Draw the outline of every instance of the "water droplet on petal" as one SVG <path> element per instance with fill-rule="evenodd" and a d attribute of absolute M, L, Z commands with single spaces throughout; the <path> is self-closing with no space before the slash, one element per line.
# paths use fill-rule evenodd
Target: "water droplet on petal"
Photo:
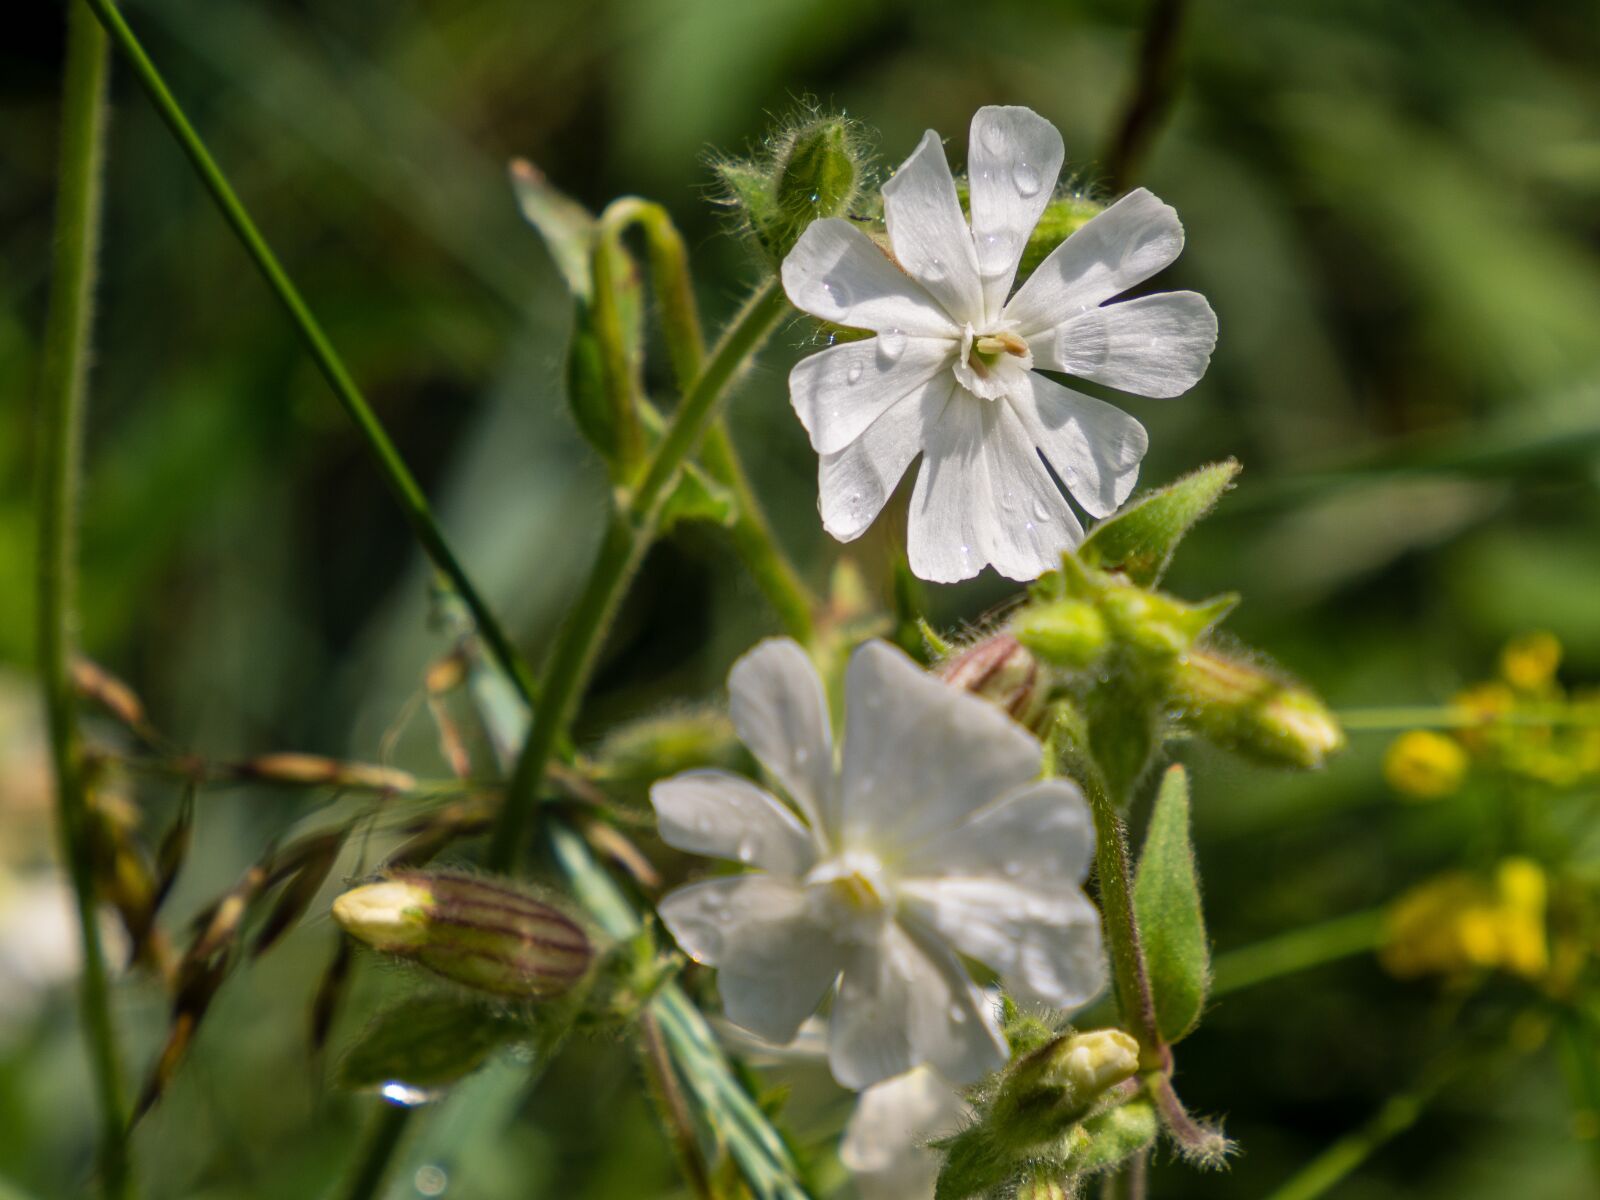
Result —
<path fill-rule="evenodd" d="M 1041 185 L 1041 178 L 1037 169 L 1024 160 L 1020 160 L 1014 165 L 1012 173 L 1013 182 L 1019 194 L 1025 197 L 1031 197 L 1039 192 Z"/>
<path fill-rule="evenodd" d="M 900 358 L 906 348 L 907 338 L 904 332 L 899 329 L 888 329 L 879 334 L 877 338 L 877 350 L 880 357 L 886 364 L 892 364 Z"/>
<path fill-rule="evenodd" d="M 1003 129 L 997 121 L 990 120 L 984 124 L 981 135 L 981 140 L 985 149 L 990 153 L 998 156 L 1004 155 L 1008 148 L 1008 140 Z"/>
<path fill-rule="evenodd" d="M 1023 868 L 1022 864 L 1018 861 L 1013 860 L 1006 862 L 1003 866 L 1003 873 L 1010 878 L 1017 878 L 1022 874 Z"/>
<path fill-rule="evenodd" d="M 937 282 L 943 280 L 949 271 L 943 259 L 936 256 L 929 259 L 924 266 L 922 272 L 923 278 L 928 282 Z"/>
<path fill-rule="evenodd" d="M 863 371 L 863 366 L 858 358 L 850 363 L 847 369 L 846 375 L 847 383 L 854 385 L 860 381 Z"/>
<path fill-rule="evenodd" d="M 952 1022 L 956 1024 L 963 1024 L 967 1019 L 968 1015 L 964 1008 L 958 1003 L 950 1005 L 949 1012 L 949 1017 Z"/>
<path fill-rule="evenodd" d="M 977 246 L 980 269 L 986 276 L 993 276 L 1001 273 L 1012 267 L 1012 235 L 1008 232 L 990 232 L 980 236 L 977 241 Z"/>
<path fill-rule="evenodd" d="M 739 841 L 736 848 L 736 855 L 740 862 L 748 863 L 753 860 L 756 849 L 755 840 L 747 837 Z"/>
<path fill-rule="evenodd" d="M 1050 520 L 1051 516 L 1050 510 L 1042 498 L 1035 498 L 1034 507 L 1034 513 L 1035 519 L 1042 522 L 1046 522 Z"/>
<path fill-rule="evenodd" d="M 849 309 L 853 300 L 853 296 L 847 284 L 836 277 L 823 282 L 822 286 L 824 291 L 828 296 L 836 311 L 843 313 Z"/>

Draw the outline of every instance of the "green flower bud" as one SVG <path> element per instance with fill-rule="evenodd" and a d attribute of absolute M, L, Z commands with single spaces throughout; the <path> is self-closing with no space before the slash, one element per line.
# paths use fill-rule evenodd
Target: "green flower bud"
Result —
<path fill-rule="evenodd" d="M 1068 599 L 1026 607 L 1011 626 L 1011 631 L 1021 644 L 1052 665 L 1070 669 L 1082 669 L 1096 661 L 1108 645 L 1109 635 L 1105 619 L 1092 604 L 1082 600 Z"/>
<path fill-rule="evenodd" d="M 1031 1168 L 1018 1185 L 1015 1194 L 1016 1200 L 1072 1200 L 1077 1193 L 1071 1177 L 1064 1177 L 1058 1172 L 1048 1167 Z"/>
<path fill-rule="evenodd" d="M 1061 1036 L 1012 1064 L 1002 1080 L 993 1111 L 993 1127 L 1022 1142 L 1033 1142 L 1055 1135 L 1066 1125 L 1079 1120 L 1106 1090 L 1135 1075 L 1139 1069 L 1139 1047 L 1134 1038 L 1119 1029 L 1104 1029 L 1081 1034 Z"/>
<path fill-rule="evenodd" d="M 1237 597 L 1225 596 L 1197 605 L 1188 604 L 1162 593 L 1149 591 L 1123 584 L 1108 586 L 1101 596 L 1101 611 L 1118 640 L 1143 656 L 1163 662 L 1174 659 L 1188 650 L 1199 636 L 1223 617 L 1237 603 Z"/>
<path fill-rule="evenodd" d="M 690 709 L 644 718 L 613 730 L 594 754 L 602 783 L 610 790 L 631 799 L 641 799 L 656 780 L 688 770 L 711 767 L 739 771 L 749 767 L 749 760 L 727 715 L 715 711 Z"/>
<path fill-rule="evenodd" d="M 1173 701 L 1180 706 L 1185 723 L 1218 745 L 1269 764 L 1307 768 L 1316 767 L 1344 745 L 1345 737 L 1336 719 L 1317 696 L 1304 686 L 1250 662 L 1207 649 L 1193 649 L 1183 656 L 1173 676 Z"/>
<path fill-rule="evenodd" d="M 724 160 L 713 164 L 724 189 L 723 201 L 738 213 L 741 221 L 774 266 L 780 263 L 810 223 L 820 218 L 846 216 L 859 196 L 864 176 L 864 155 L 854 123 L 838 115 L 813 115 L 799 121 L 773 138 L 764 161 Z"/>
<path fill-rule="evenodd" d="M 1044 710 L 1046 688 L 1037 659 L 1015 638 L 1001 634 L 981 641 L 943 663 L 937 672 L 946 682 L 993 702 L 1024 726 L 1033 726 Z"/>
<path fill-rule="evenodd" d="M 1019 285 L 1027 279 L 1044 259 L 1072 234 L 1103 210 L 1103 205 L 1080 196 L 1066 195 L 1055 198 L 1048 204 L 1030 235 L 1021 258 L 1017 279 Z"/>
<path fill-rule="evenodd" d="M 570 991 L 589 971 L 594 949 L 582 928 L 560 910 L 508 886 L 487 879 L 443 872 L 396 871 L 379 881 L 352 889 L 333 901 L 333 918 L 351 935 L 381 951 L 402 957 L 469 988 L 521 999 L 548 999 Z"/>

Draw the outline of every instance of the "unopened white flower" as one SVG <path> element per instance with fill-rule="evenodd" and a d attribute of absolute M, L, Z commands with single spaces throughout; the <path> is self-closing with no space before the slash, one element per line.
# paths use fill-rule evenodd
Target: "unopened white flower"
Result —
<path fill-rule="evenodd" d="M 820 458 L 819 487 L 823 526 L 840 541 L 854 540 L 870 525 L 917 454 L 924 455 L 911 502 L 908 551 L 911 568 L 921 578 L 946 582 L 969 578 L 988 564 L 1010 579 L 1031 580 L 1057 564 L 1061 551 L 1079 543 L 1084 531 L 1041 461 L 1041 453 L 1084 510 L 1098 518 L 1113 512 L 1131 493 L 1148 441 L 1142 425 L 1114 406 L 1056 383 L 1039 371 L 1062 372 L 1137 395 L 1168 398 L 1188 390 L 1204 372 L 1216 340 L 1216 317 L 1202 295 L 1184 290 L 1106 304 L 1170 264 L 1183 248 L 1183 230 L 1173 209 L 1140 188 L 1089 220 L 1053 251 L 1018 290 L 1008 295 L 1029 236 L 1051 198 L 1065 152 L 1057 129 L 1026 107 L 985 107 L 972 120 L 968 151 L 970 227 L 937 134 L 931 130 L 882 191 L 892 259 L 846 219 L 824 219 L 812 223 L 783 263 L 782 282 L 793 304 L 820 319 L 878 335 L 832 347 L 802 360 L 790 375 L 791 401 Z"/>
<path fill-rule="evenodd" d="M 992 1005 L 966 974 L 958 953 L 988 964 L 1017 999 L 1073 1008 L 1099 992 L 1105 978 L 1098 913 L 1081 890 L 1093 846 L 1093 822 L 1077 787 L 1062 779 L 1038 780 L 1042 747 L 1000 710 L 923 672 L 905 654 L 881 641 L 857 649 L 847 669 L 845 738 L 837 767 L 823 687 L 805 654 L 793 641 L 773 639 L 744 656 L 729 675 L 732 717 L 744 742 L 789 795 L 800 814 L 743 777 L 712 770 L 691 771 L 656 784 L 651 794 L 664 840 L 681 849 L 750 864 L 759 870 L 680 887 L 661 901 L 659 914 L 687 954 L 719 969 L 719 985 L 728 1019 L 772 1042 L 787 1044 L 837 981 L 829 1023 L 828 1060 L 837 1081 L 857 1090 L 926 1062 L 957 1083 L 971 1083 L 1004 1063 L 1008 1052 Z"/>
<path fill-rule="evenodd" d="M 931 1068 L 920 1067 L 867 1088 L 859 1097 L 839 1148 L 840 1161 L 853 1173 L 862 1200 L 933 1200 L 942 1156 L 927 1145 L 931 1140 L 956 1133 L 971 1111 L 956 1088 Z"/>

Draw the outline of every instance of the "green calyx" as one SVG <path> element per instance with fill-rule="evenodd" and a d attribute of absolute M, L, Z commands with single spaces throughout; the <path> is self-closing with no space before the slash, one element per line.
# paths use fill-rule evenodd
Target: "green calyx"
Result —
<path fill-rule="evenodd" d="M 724 159 L 713 164 L 723 189 L 723 201 L 738 214 L 738 219 L 772 265 L 777 268 L 813 220 L 847 215 L 860 196 L 866 172 L 866 157 L 856 125 L 843 116 L 810 114 L 769 139 L 769 150 L 760 160 Z"/>

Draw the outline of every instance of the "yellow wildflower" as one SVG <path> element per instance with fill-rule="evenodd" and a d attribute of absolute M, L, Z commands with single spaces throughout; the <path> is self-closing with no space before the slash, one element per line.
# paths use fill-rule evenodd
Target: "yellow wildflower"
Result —
<path fill-rule="evenodd" d="M 1542 691 L 1553 681 L 1562 657 L 1561 643 L 1549 632 L 1532 632 L 1515 637 L 1502 649 L 1500 657 L 1500 671 L 1502 678 L 1514 688 L 1526 692 Z"/>
<path fill-rule="evenodd" d="M 1452 794 L 1460 788 L 1468 767 L 1467 755 L 1460 743 L 1453 738 L 1428 730 L 1413 730 L 1403 734 L 1391 744 L 1384 758 L 1383 771 L 1388 784 L 1402 797 L 1419 800 L 1435 800 Z"/>
<path fill-rule="evenodd" d="M 1385 936 L 1379 955 L 1384 968 L 1400 978 L 1432 974 L 1459 976 L 1478 970 L 1498 969 L 1530 979 L 1542 978 L 1550 965 L 1545 925 L 1547 882 L 1541 866 L 1526 858 L 1510 858 L 1499 864 L 1493 882 L 1465 872 L 1449 872 L 1419 885 L 1398 898 L 1387 914 Z"/>

